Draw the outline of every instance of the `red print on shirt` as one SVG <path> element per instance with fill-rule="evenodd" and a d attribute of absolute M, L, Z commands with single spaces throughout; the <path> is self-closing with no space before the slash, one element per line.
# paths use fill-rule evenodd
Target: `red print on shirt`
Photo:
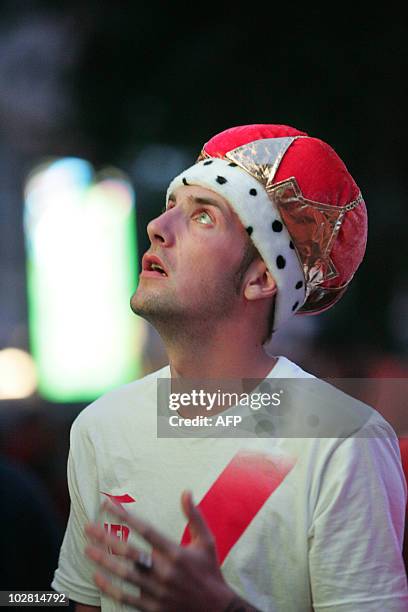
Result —
<path fill-rule="evenodd" d="M 296 461 L 292 459 L 284 459 L 266 454 L 247 451 L 240 451 L 232 459 L 204 496 L 198 505 L 205 520 L 215 539 L 218 559 L 221 565 L 229 552 L 267 500 L 281 484 L 293 467 Z M 187 524 L 182 537 L 180 545 L 187 545 L 191 540 L 190 530 Z"/>
<path fill-rule="evenodd" d="M 114 495 L 103 492 L 101 492 L 102 494 L 106 496 L 114 503 L 122 504 L 127 503 L 131 503 L 136 501 L 134 498 L 127 494 L 119 495 Z"/>
<path fill-rule="evenodd" d="M 129 535 L 130 531 L 128 526 L 121 524 L 109 523 L 105 522 L 104 527 L 107 534 L 111 535 L 124 542 L 127 542 Z M 127 494 L 119 495 L 114 495 L 103 492 L 100 492 L 109 498 L 112 502 L 120 505 L 128 503 L 132 503 L 136 501 L 134 498 Z"/>

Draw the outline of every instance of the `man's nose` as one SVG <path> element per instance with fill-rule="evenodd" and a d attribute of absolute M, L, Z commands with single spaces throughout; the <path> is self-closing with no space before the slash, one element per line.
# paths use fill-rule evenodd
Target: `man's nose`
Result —
<path fill-rule="evenodd" d="M 161 246 L 170 246 L 173 241 L 173 233 L 171 227 L 171 223 L 168 215 L 169 211 L 165 211 L 163 214 L 150 221 L 147 226 L 147 231 L 149 239 L 152 244 L 156 243 L 160 243 Z"/>

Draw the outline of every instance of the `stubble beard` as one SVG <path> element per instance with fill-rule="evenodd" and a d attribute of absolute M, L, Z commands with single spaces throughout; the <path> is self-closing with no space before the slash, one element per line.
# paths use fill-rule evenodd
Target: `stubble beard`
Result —
<path fill-rule="evenodd" d="M 175 339 L 179 336 L 191 335 L 195 337 L 211 335 L 221 322 L 230 317 L 233 310 L 237 303 L 237 291 L 235 273 L 228 280 L 224 279 L 216 289 L 213 285 L 210 292 L 207 284 L 203 283 L 201 292 L 195 288 L 195 299 L 191 296 L 187 303 L 182 303 L 177 296 L 146 290 L 142 291 L 138 289 L 132 297 L 130 303 L 132 311 L 146 320 L 153 325 L 161 336 Z"/>

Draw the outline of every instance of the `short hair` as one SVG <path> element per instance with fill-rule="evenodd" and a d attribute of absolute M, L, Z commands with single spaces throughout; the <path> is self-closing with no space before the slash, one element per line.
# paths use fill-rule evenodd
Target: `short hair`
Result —
<path fill-rule="evenodd" d="M 240 292 L 242 287 L 243 278 L 250 265 L 258 258 L 263 259 L 250 237 L 247 235 L 243 253 L 240 264 L 234 276 L 234 283 L 237 296 Z M 275 293 L 269 313 L 267 321 L 267 334 L 262 343 L 269 341 L 272 336 L 275 313 L 276 294 Z"/>

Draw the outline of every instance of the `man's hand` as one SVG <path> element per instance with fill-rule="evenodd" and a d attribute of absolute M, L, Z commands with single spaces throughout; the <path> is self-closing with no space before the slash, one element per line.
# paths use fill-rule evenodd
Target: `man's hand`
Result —
<path fill-rule="evenodd" d="M 256 610 L 238 597 L 225 582 L 218 564 L 214 539 L 199 510 L 194 504 L 190 492 L 183 492 L 181 499 L 182 510 L 189 521 L 191 540 L 188 546 L 182 547 L 168 539 L 150 525 L 126 512 L 120 505 L 105 502 L 103 508 L 119 518 L 142 536 L 152 548 L 151 567 L 146 568 L 136 563 L 146 558 L 146 554 L 128 543 L 121 542 L 116 538 L 108 535 L 100 525 L 91 523 L 86 526 L 85 533 L 93 543 L 88 545 L 85 550 L 86 555 L 101 568 L 131 584 L 140 586 L 140 596 L 134 596 L 129 594 L 113 583 L 98 569 L 94 575 L 94 580 L 99 589 L 115 600 L 147 612 L 173 611 L 206 612 L 210 611 L 215 612 Z M 111 550 L 116 556 L 109 554 L 106 549 Z"/>

